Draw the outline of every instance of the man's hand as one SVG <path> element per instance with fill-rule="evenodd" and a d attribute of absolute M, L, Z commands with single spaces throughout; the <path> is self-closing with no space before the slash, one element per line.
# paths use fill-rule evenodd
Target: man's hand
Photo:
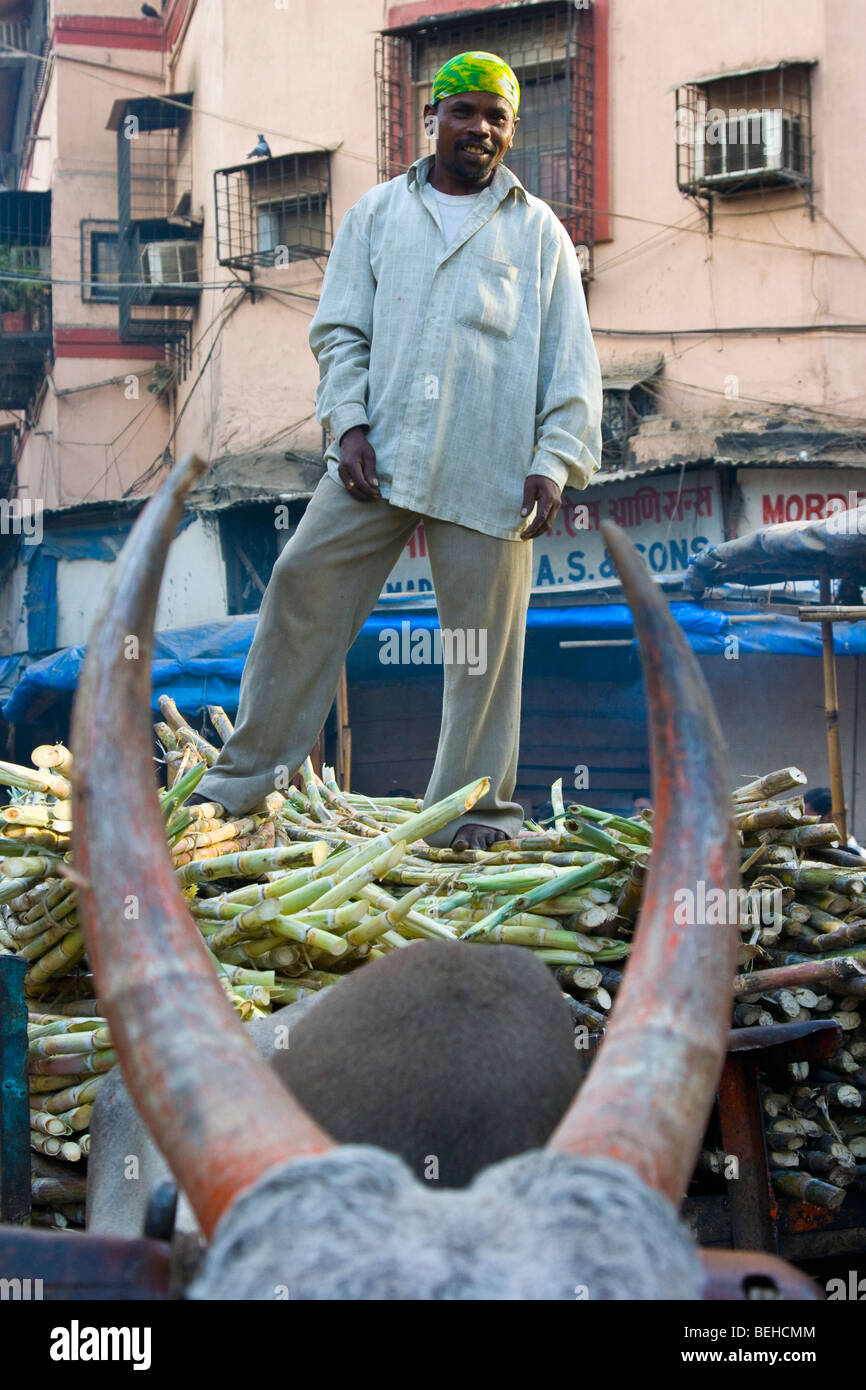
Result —
<path fill-rule="evenodd" d="M 338 470 L 340 480 L 355 500 L 362 501 L 382 500 L 376 473 L 376 459 L 374 450 L 367 440 L 364 427 L 359 426 L 349 429 L 342 437 L 340 443 L 341 460 Z"/>
<path fill-rule="evenodd" d="M 535 519 L 520 534 L 521 539 L 532 540 L 541 534 L 554 521 L 560 506 L 561 490 L 553 480 L 543 475 L 527 475 L 524 488 L 521 516 L 526 517 L 535 505 L 536 511 Z"/>

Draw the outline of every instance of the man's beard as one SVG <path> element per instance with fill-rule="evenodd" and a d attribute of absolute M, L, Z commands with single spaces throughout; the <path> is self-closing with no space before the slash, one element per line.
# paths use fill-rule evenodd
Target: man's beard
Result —
<path fill-rule="evenodd" d="M 458 164 L 456 158 L 449 162 L 443 161 L 447 170 L 457 178 L 466 183 L 475 184 L 486 182 L 492 175 L 496 167 L 494 159 L 484 167 L 473 167 L 467 168 Z"/>

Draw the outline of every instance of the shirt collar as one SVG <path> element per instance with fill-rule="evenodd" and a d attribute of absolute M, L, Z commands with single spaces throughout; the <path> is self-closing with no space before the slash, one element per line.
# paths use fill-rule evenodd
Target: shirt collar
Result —
<path fill-rule="evenodd" d="M 521 182 L 512 171 L 500 163 L 495 169 L 493 179 L 484 191 L 491 190 L 496 193 L 498 201 L 502 201 L 511 189 L 516 189 L 519 196 L 528 202 L 527 192 Z M 432 154 L 427 154 L 414 162 L 405 173 L 410 189 L 414 186 L 419 187 L 428 182 L 436 157 Z"/>

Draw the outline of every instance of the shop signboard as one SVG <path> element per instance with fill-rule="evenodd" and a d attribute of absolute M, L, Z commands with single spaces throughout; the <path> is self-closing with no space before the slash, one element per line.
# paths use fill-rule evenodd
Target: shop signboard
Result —
<path fill-rule="evenodd" d="M 640 475 L 626 482 L 593 486 L 580 493 L 570 494 L 551 530 L 533 542 L 533 594 L 564 593 L 597 589 L 617 584 L 613 563 L 603 543 L 600 527 L 604 519 L 618 523 L 645 557 L 651 573 L 661 578 L 682 578 L 690 556 L 724 539 L 718 476 L 709 469 L 653 475 Z M 383 598 L 407 594 L 432 593 L 433 588 L 423 524 L 410 539 L 384 587 Z"/>
<path fill-rule="evenodd" d="M 866 500 L 866 470 L 852 469 L 804 469 L 789 467 L 777 469 L 740 469 L 737 475 L 743 503 L 737 533 L 743 535 L 766 526 L 786 522 L 799 522 L 825 519 L 834 512 Z"/>

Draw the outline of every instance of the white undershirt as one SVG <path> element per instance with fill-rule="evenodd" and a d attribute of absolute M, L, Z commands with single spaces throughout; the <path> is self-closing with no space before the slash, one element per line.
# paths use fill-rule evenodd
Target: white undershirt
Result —
<path fill-rule="evenodd" d="M 470 204 L 474 202 L 478 194 L 458 195 L 447 195 L 434 188 L 433 190 L 439 209 L 446 245 L 450 245 L 458 234 L 468 214 Z"/>

